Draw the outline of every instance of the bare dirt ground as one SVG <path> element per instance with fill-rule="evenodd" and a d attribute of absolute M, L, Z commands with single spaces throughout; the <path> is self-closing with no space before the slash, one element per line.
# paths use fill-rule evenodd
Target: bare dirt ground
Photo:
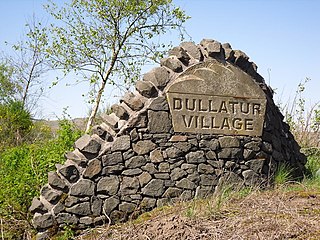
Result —
<path fill-rule="evenodd" d="M 258 239 L 256 240 L 273 239 L 299 239 L 304 240 L 309 239 L 320 240 L 320 190 L 287 190 L 279 189 L 271 191 L 255 191 L 245 196 L 235 195 L 227 198 L 219 197 L 177 204 L 172 207 L 157 209 L 150 213 L 146 213 L 137 219 L 126 223 L 113 226 L 107 226 L 103 228 L 97 228 L 81 235 L 76 239 L 81 240 L 115 239 L 120 240 L 193 240 L 198 239 L 223 240 Z"/>

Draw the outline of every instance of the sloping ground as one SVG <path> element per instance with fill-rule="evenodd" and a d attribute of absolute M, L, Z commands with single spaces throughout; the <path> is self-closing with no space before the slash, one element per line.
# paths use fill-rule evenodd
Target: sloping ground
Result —
<path fill-rule="evenodd" d="M 312 190 L 305 190 L 299 186 L 299 190 L 287 190 L 279 189 L 271 191 L 255 191 L 248 194 L 243 190 L 236 193 L 229 193 L 225 192 L 222 195 L 203 200 L 196 200 L 192 202 L 176 204 L 172 207 L 167 207 L 160 209 L 156 209 L 150 213 L 146 213 L 137 219 L 128 223 L 102 228 L 97 228 L 78 237 L 77 240 L 117 239 L 118 240 L 154 240 L 209 239 L 226 240 L 255 239 L 259 240 L 266 239 L 320 239 L 320 194 L 319 187 Z"/>

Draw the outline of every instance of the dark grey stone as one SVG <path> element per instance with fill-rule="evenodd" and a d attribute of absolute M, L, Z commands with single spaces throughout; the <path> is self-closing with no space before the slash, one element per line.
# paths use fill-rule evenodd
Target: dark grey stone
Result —
<path fill-rule="evenodd" d="M 173 159 L 184 155 L 184 153 L 179 149 L 175 147 L 170 147 L 166 149 L 165 152 L 168 158 L 172 158 Z"/>
<path fill-rule="evenodd" d="M 142 189 L 142 193 L 147 196 L 156 197 L 157 197 L 161 196 L 164 192 L 164 181 L 160 179 L 153 179 Z"/>
<path fill-rule="evenodd" d="M 158 97 L 153 100 L 152 101 L 150 105 L 149 104 L 149 109 L 155 111 L 168 111 L 169 109 L 168 103 L 167 102 L 165 98 L 165 97 L 160 96 L 162 97 Z"/>
<path fill-rule="evenodd" d="M 178 73 L 182 71 L 183 70 L 183 66 L 182 64 L 177 58 L 173 57 L 167 57 L 169 58 L 164 58 L 160 60 L 161 64 L 161 66 L 164 66 L 172 70 L 173 71 Z"/>
<path fill-rule="evenodd" d="M 66 207 L 70 207 L 74 205 L 79 202 L 79 198 L 72 196 L 69 195 L 65 200 L 65 201 L 64 203 Z"/>
<path fill-rule="evenodd" d="M 151 150 L 150 157 L 151 162 L 155 163 L 159 163 L 163 161 L 163 156 L 160 150 L 157 149 L 152 151 Z"/>
<path fill-rule="evenodd" d="M 214 173 L 214 169 L 211 165 L 200 163 L 198 166 L 198 172 L 201 174 L 210 174 Z"/>
<path fill-rule="evenodd" d="M 137 111 L 138 111 L 143 108 L 144 104 L 139 97 L 134 94 L 131 92 L 127 92 L 124 96 L 120 101 L 120 102 L 122 101 L 129 106 L 132 110 Z"/>
<path fill-rule="evenodd" d="M 208 148 L 213 151 L 217 151 L 215 150 L 219 149 L 220 145 L 219 147 L 219 141 L 216 139 L 214 139 L 209 141 L 207 140 L 201 140 L 199 144 L 199 147 L 204 148 L 202 147 Z"/>
<path fill-rule="evenodd" d="M 156 87 L 160 89 L 164 88 L 169 80 L 169 71 L 164 67 L 156 67 L 147 73 L 143 75 L 143 80 L 148 82 L 148 81 L 153 83 Z"/>
<path fill-rule="evenodd" d="M 128 169 L 123 171 L 122 174 L 122 175 L 127 176 L 134 176 L 138 175 L 142 173 L 142 170 L 138 168 L 134 168 L 136 169 Z"/>
<path fill-rule="evenodd" d="M 121 163 L 123 163 L 123 160 L 121 152 L 116 152 L 112 153 L 109 153 L 105 155 L 102 156 L 102 162 L 103 166 L 107 166 L 114 165 Z"/>
<path fill-rule="evenodd" d="M 129 115 L 127 111 L 123 106 L 116 104 L 115 104 L 111 106 L 111 109 L 119 119 L 126 120 L 129 118 Z"/>
<path fill-rule="evenodd" d="M 222 169 L 224 165 L 224 160 L 208 160 L 207 162 L 212 166 L 215 168 Z"/>
<path fill-rule="evenodd" d="M 164 111 L 155 111 L 149 110 L 148 113 L 148 128 L 150 133 L 164 133 L 169 132 L 172 126 L 172 123 L 169 117 L 169 113 Z"/>
<path fill-rule="evenodd" d="M 133 144 L 133 149 L 137 154 L 142 155 L 149 153 L 151 151 L 156 148 L 156 144 L 155 144 L 150 140 L 142 140 L 144 141 L 139 141 L 135 144 Z"/>
<path fill-rule="evenodd" d="M 54 224 L 54 220 L 53 216 L 49 213 L 43 214 L 36 213 L 33 218 L 33 225 L 34 225 L 36 229 L 46 229 L 52 227 Z"/>
<path fill-rule="evenodd" d="M 148 98 L 152 98 L 157 97 L 158 93 L 157 89 L 156 88 L 151 82 L 143 81 L 137 81 L 135 86 L 138 92 L 143 96 Z"/>
<path fill-rule="evenodd" d="M 243 174 L 245 184 L 251 186 L 256 186 L 260 184 L 261 182 L 259 175 L 252 170 L 246 170 L 242 172 L 242 176 Z"/>
<path fill-rule="evenodd" d="M 245 144 L 244 147 L 246 148 L 254 151 L 257 152 L 260 150 L 261 146 L 261 142 L 258 142 L 252 141 L 250 142 Z"/>
<path fill-rule="evenodd" d="M 104 175 L 115 174 L 120 174 L 124 168 L 124 165 L 120 164 L 118 164 L 116 165 L 108 166 L 104 167 L 102 171 L 102 175 L 106 176 Z"/>
<path fill-rule="evenodd" d="M 147 163 L 147 159 L 146 161 L 145 157 L 141 156 L 135 156 L 129 159 L 130 160 L 125 161 L 125 167 L 128 168 L 138 168 L 146 164 Z"/>
<path fill-rule="evenodd" d="M 83 173 L 83 177 L 86 178 L 90 178 L 90 179 L 94 178 L 98 175 L 99 175 L 102 169 L 101 165 L 101 161 L 97 159 L 94 159 L 89 161 L 88 165 Z"/>
<path fill-rule="evenodd" d="M 74 225 L 78 223 L 78 219 L 75 215 L 68 213 L 59 213 L 56 218 L 57 223 L 60 224 L 67 224 Z"/>
<path fill-rule="evenodd" d="M 169 55 L 174 55 L 182 62 L 186 65 L 190 64 L 189 63 L 190 57 L 187 53 L 185 49 L 181 47 L 174 47 L 173 49 L 169 50 Z"/>
<path fill-rule="evenodd" d="M 245 160 L 248 160 L 253 158 L 254 156 L 255 158 L 256 153 L 252 150 L 248 149 L 244 149 L 243 156 Z"/>
<path fill-rule="evenodd" d="M 98 154 L 99 150 L 100 150 L 101 146 L 98 142 L 89 136 L 90 135 L 85 134 L 75 142 L 75 148 L 77 148 L 82 152 L 88 153 L 91 154 Z"/>
<path fill-rule="evenodd" d="M 200 150 L 195 152 L 191 152 L 187 154 L 186 155 L 186 159 L 187 163 L 201 163 L 205 162 L 204 152 Z"/>
<path fill-rule="evenodd" d="M 261 147 L 262 151 L 263 151 L 270 154 L 270 152 L 271 154 L 273 150 L 272 146 L 273 145 L 267 142 L 263 142 Z"/>
<path fill-rule="evenodd" d="M 187 176 L 187 172 L 183 170 L 180 168 L 174 168 L 171 173 L 170 176 L 173 181 L 175 181 L 179 180 L 184 177 Z"/>
<path fill-rule="evenodd" d="M 97 192 L 109 195 L 114 195 L 118 192 L 120 181 L 118 176 L 109 176 L 101 178 L 97 185 Z"/>
<path fill-rule="evenodd" d="M 94 193 L 95 188 L 95 184 L 93 181 L 86 179 L 81 179 L 76 183 L 71 186 L 70 191 L 70 195 L 75 196 L 85 197 L 86 196 L 92 196 Z"/>
<path fill-rule="evenodd" d="M 70 165 L 66 166 L 63 166 L 63 167 L 59 169 L 59 173 L 64 177 L 71 183 L 78 181 L 79 177 L 79 172 L 76 166 L 74 165 Z"/>
<path fill-rule="evenodd" d="M 93 218 L 91 217 L 82 217 L 79 219 L 79 223 L 82 224 L 89 226 L 92 224 L 93 224 Z"/>
<path fill-rule="evenodd" d="M 103 208 L 103 212 L 110 216 L 111 211 L 113 210 L 119 205 L 120 201 L 117 196 L 113 196 L 109 198 L 104 201 Z"/>
<path fill-rule="evenodd" d="M 239 148 L 223 148 L 218 154 L 218 158 L 223 159 L 240 159 L 242 156 L 242 150 Z"/>
<path fill-rule="evenodd" d="M 190 56 L 197 60 L 201 60 L 202 56 L 202 55 L 198 47 L 199 46 L 197 46 L 192 42 L 184 42 L 180 44 L 181 48 L 182 46 L 184 50 L 185 49 Z"/>
<path fill-rule="evenodd" d="M 213 175 L 206 175 L 202 174 L 201 176 L 200 174 L 200 183 L 201 185 L 210 186 L 214 186 L 218 184 L 218 181 L 217 176 Z"/>
<path fill-rule="evenodd" d="M 84 203 L 80 203 L 73 206 L 69 208 L 66 208 L 66 210 L 67 212 L 82 216 L 87 216 L 91 214 L 91 206 L 89 202 L 82 202 Z"/>
<path fill-rule="evenodd" d="M 229 136 L 223 136 L 225 137 L 221 137 L 220 136 L 219 141 L 221 148 L 236 148 L 240 147 L 240 142 L 238 138 Z"/>
<path fill-rule="evenodd" d="M 125 202 L 121 203 L 119 206 L 119 210 L 125 213 L 130 213 L 134 212 L 136 208 L 136 204 Z"/>
<path fill-rule="evenodd" d="M 123 177 L 122 184 L 121 182 L 120 189 L 120 193 L 121 195 L 125 195 L 136 194 L 140 186 L 139 181 L 137 177 Z"/>
<path fill-rule="evenodd" d="M 140 184 L 140 186 L 143 187 L 148 183 L 149 183 L 149 182 L 152 178 L 152 177 L 148 172 L 144 172 L 138 177 Z"/>
<path fill-rule="evenodd" d="M 56 172 L 49 172 L 48 175 L 48 182 L 49 184 L 52 188 L 60 190 L 65 191 L 67 190 L 67 186 L 65 182 L 60 178 Z"/>
<path fill-rule="evenodd" d="M 156 204 L 156 199 L 154 198 L 144 197 L 141 202 L 140 205 L 142 209 L 149 209 L 147 210 L 154 208 Z"/>
<path fill-rule="evenodd" d="M 49 185 L 44 185 L 40 191 L 41 196 L 43 196 L 46 200 L 52 204 L 56 204 L 59 200 L 63 192 L 52 189 Z"/>
<path fill-rule="evenodd" d="M 38 198 L 34 197 L 32 201 L 30 208 L 29 206 L 29 211 L 34 214 L 34 213 L 39 212 L 37 213 L 42 213 L 42 214 L 48 211 L 41 202 Z"/>
<path fill-rule="evenodd" d="M 181 180 L 176 183 L 176 186 L 179 188 L 185 189 L 189 189 L 192 190 L 196 188 L 196 187 L 195 183 L 191 181 L 188 179 L 185 178 Z"/>
<path fill-rule="evenodd" d="M 111 151 L 113 152 L 118 151 L 125 151 L 129 149 L 130 149 L 131 145 L 130 136 L 126 135 L 121 136 L 116 138 L 115 139 L 111 147 Z"/>
<path fill-rule="evenodd" d="M 123 153 L 123 159 L 126 160 L 127 160 L 135 155 L 134 151 L 131 149 L 129 149 L 129 150 Z"/>
<path fill-rule="evenodd" d="M 262 171 L 262 169 L 265 163 L 265 160 L 263 159 L 253 159 L 255 160 L 251 160 L 247 162 L 247 164 L 251 170 L 252 170 L 257 173 L 261 173 Z"/>
<path fill-rule="evenodd" d="M 235 162 L 231 161 L 226 161 L 225 166 L 225 168 L 230 169 L 231 169 L 235 168 L 236 164 Z"/>
<path fill-rule="evenodd" d="M 178 197 L 181 195 L 182 191 L 181 189 L 173 187 L 169 187 L 165 192 L 163 195 L 163 197 L 169 198 L 173 198 Z"/>
<path fill-rule="evenodd" d="M 95 216 L 100 216 L 102 213 L 102 208 L 103 200 L 96 196 L 93 196 L 91 199 L 91 207 L 92 215 Z"/>
<path fill-rule="evenodd" d="M 190 150 L 192 146 L 190 143 L 186 142 L 179 142 L 175 143 L 172 145 L 185 153 L 189 151 L 190 151 Z"/>
<path fill-rule="evenodd" d="M 158 172 L 158 170 L 156 169 L 154 164 L 152 163 L 148 163 L 144 166 L 140 168 L 142 168 L 142 170 L 146 171 L 151 174 L 154 174 Z"/>

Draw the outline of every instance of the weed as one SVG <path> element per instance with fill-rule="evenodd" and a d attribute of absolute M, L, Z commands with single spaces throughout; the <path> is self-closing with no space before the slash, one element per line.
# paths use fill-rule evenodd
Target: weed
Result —
<path fill-rule="evenodd" d="M 285 184 L 289 182 L 291 179 L 291 175 L 293 170 L 288 164 L 284 163 L 280 163 L 278 166 L 278 167 L 275 174 L 274 182 L 276 186 L 280 186 Z"/>

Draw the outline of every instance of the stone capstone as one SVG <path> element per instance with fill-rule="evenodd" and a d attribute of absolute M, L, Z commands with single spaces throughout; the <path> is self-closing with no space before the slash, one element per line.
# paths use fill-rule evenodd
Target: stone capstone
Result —
<path fill-rule="evenodd" d="M 75 143 L 75 148 L 77 148 L 82 152 L 93 154 L 97 154 L 99 151 L 101 147 L 101 145 L 95 140 L 88 135 L 87 134 L 79 138 Z"/>
<path fill-rule="evenodd" d="M 137 81 L 136 84 L 136 88 L 139 93 L 143 96 L 148 98 L 152 98 L 157 96 L 158 94 L 158 92 L 156 88 L 151 82 L 143 81 Z"/>
<path fill-rule="evenodd" d="M 153 83 L 153 85 L 160 89 L 163 89 L 169 80 L 169 74 L 168 70 L 164 67 L 158 67 L 151 70 L 151 71 L 143 75 L 143 81 L 149 82 Z M 161 110 L 163 110 L 162 108 Z"/>

